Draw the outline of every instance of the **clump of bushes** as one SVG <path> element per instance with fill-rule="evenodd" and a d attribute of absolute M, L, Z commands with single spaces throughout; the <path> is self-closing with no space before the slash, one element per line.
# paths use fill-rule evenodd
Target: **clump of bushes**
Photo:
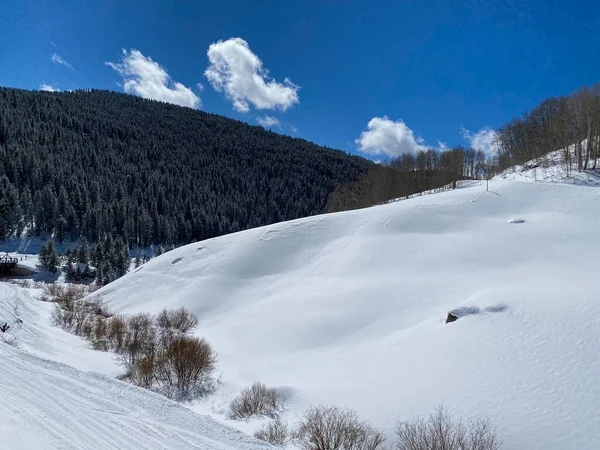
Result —
<path fill-rule="evenodd" d="M 383 432 L 360 420 L 356 412 L 352 410 L 333 406 L 324 406 L 320 405 L 309 409 L 302 418 L 294 434 L 294 440 L 299 447 L 304 450 L 378 450 L 382 448 L 384 441 Z"/>
<path fill-rule="evenodd" d="M 95 349 L 116 352 L 120 362 L 126 370 L 126 376 L 136 385 L 159 392 L 171 398 L 181 400 L 211 391 L 215 386 L 216 353 L 213 348 L 206 340 L 187 335 L 198 323 L 197 317 L 184 308 L 176 310 L 164 310 L 156 316 L 148 314 L 136 314 L 128 317 L 110 314 L 100 297 L 85 298 L 86 288 L 72 285 L 66 288 L 58 285 L 48 288 L 46 294 L 51 295 L 56 305 L 52 316 L 55 324 L 90 341 Z"/>
<path fill-rule="evenodd" d="M 255 437 L 277 446 L 284 446 L 291 442 L 303 450 L 383 450 L 384 446 L 383 432 L 360 420 L 356 412 L 352 410 L 333 406 L 320 405 L 309 409 L 301 418 L 296 428 L 291 431 L 286 423 L 277 419 L 264 425 L 255 432 Z M 478 419 L 470 422 L 454 419 L 442 404 L 427 419 L 419 418 L 398 422 L 396 429 L 396 441 L 393 446 L 394 450 L 500 450 L 501 444 L 495 429 L 488 419 Z"/>
<path fill-rule="evenodd" d="M 290 442 L 292 436 L 289 428 L 286 422 L 276 419 L 265 424 L 254 433 L 254 435 L 257 439 L 265 441 L 271 444 L 271 445 L 283 447 Z"/>
<path fill-rule="evenodd" d="M 231 419 L 242 419 L 257 415 L 266 416 L 272 418 L 276 418 L 283 409 L 285 401 L 284 397 L 277 392 L 274 388 L 270 388 L 259 382 L 253 383 L 253 385 L 242 390 L 240 394 L 231 401 L 229 406 L 228 417 Z"/>
<path fill-rule="evenodd" d="M 479 419 L 466 423 L 459 419 L 454 419 L 442 404 L 427 419 L 417 418 L 410 421 L 399 422 L 396 429 L 396 435 L 397 439 L 396 450 L 443 450 L 498 450 L 502 447 L 496 432 L 489 419 Z"/>

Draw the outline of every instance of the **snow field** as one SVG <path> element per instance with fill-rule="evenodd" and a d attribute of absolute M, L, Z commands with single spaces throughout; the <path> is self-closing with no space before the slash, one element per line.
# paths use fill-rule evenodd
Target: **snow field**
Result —
<path fill-rule="evenodd" d="M 597 290 L 600 218 L 600 189 L 564 184 L 541 184 L 492 180 L 486 193 L 484 184 L 471 183 L 469 187 L 366 209 L 302 219 L 238 233 L 182 247 L 157 258 L 97 292 L 116 313 L 151 312 L 186 306 L 201 320 L 195 333 L 208 339 L 220 355 L 218 364 L 225 384 L 213 399 L 192 404 L 192 409 L 223 419 L 222 411 L 231 397 L 255 381 L 261 381 L 287 392 L 290 407 L 283 418 L 293 423 L 311 404 L 332 404 L 350 407 L 392 437 L 396 420 L 428 413 L 443 401 L 455 414 L 465 418 L 489 416 L 505 440 L 505 448 L 552 449 L 600 447 L 600 383 L 595 382 L 599 373 L 600 307 Z M 444 324 L 447 313 L 458 308 L 470 312 L 452 324 Z M 230 423 L 251 432 L 259 422 Z M 514 218 L 525 221 L 518 224 L 508 222 Z"/>

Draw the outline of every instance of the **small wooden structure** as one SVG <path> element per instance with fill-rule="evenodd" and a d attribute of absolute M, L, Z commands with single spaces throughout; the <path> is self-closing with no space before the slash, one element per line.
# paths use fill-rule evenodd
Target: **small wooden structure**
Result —
<path fill-rule="evenodd" d="M 18 258 L 14 257 L 11 257 L 7 252 L 4 256 L 0 257 L 0 268 L 9 268 L 11 269 L 16 267 L 18 263 Z"/>

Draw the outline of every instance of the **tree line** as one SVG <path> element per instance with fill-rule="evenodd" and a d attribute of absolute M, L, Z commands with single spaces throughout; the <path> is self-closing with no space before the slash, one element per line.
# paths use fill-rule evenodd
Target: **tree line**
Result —
<path fill-rule="evenodd" d="M 358 181 L 341 184 L 335 188 L 328 205 L 328 211 L 333 212 L 366 207 L 386 202 L 396 198 L 406 197 L 421 192 L 440 188 L 445 185 L 464 179 L 474 179 L 493 175 L 496 169 L 490 157 L 480 150 L 458 146 L 453 148 L 441 151 L 433 149 L 421 150 L 415 154 L 409 153 L 403 154 L 382 165 L 378 165 L 369 169 Z"/>
<path fill-rule="evenodd" d="M 501 170 L 538 158 L 544 158 L 549 152 L 560 150 L 567 175 L 574 169 L 578 171 L 589 169 L 596 169 L 600 151 L 600 83 L 590 87 L 584 87 L 569 95 L 549 98 L 521 117 L 516 118 L 498 130 L 497 146 L 498 152 L 498 165 Z"/>
<path fill-rule="evenodd" d="M 0 88 L 0 238 L 51 233 L 58 242 L 84 237 L 90 242 L 97 242 L 107 235 L 118 236 L 130 247 L 155 245 L 172 246 L 273 223 L 325 212 L 330 195 L 337 184 L 356 180 L 373 164 L 363 158 L 272 132 L 221 116 L 119 93 L 99 90 L 53 93 Z"/>

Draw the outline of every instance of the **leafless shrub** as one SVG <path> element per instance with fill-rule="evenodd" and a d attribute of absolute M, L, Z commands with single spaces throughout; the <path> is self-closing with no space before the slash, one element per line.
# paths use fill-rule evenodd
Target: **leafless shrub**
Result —
<path fill-rule="evenodd" d="M 284 406 L 284 398 L 273 388 L 268 388 L 264 383 L 256 382 L 251 386 L 243 389 L 239 395 L 232 400 L 229 406 L 228 417 L 232 419 L 243 419 L 255 415 L 262 415 L 273 418 L 276 418 Z"/>
<path fill-rule="evenodd" d="M 148 389 L 152 389 L 156 381 L 156 353 L 150 353 L 138 361 L 138 362 L 131 372 L 130 377 L 131 381 L 138 386 Z"/>
<path fill-rule="evenodd" d="M 94 283 L 90 284 L 89 284 L 87 288 L 88 293 L 92 293 L 100 289 L 102 286 L 98 284 Z"/>
<path fill-rule="evenodd" d="M 110 342 L 108 338 L 108 323 L 110 319 L 106 319 L 101 316 L 96 316 L 93 331 L 92 344 L 94 349 L 104 351 L 108 351 L 110 346 Z"/>
<path fill-rule="evenodd" d="M 290 440 L 290 431 L 286 422 L 277 419 L 267 423 L 257 430 L 254 435 L 257 439 L 265 441 L 275 446 L 285 446 Z"/>
<path fill-rule="evenodd" d="M 156 331 L 154 325 L 152 316 L 148 314 L 136 314 L 128 318 L 123 343 L 119 355 L 122 363 L 130 374 L 134 371 L 139 361 L 148 355 L 156 352 Z"/>
<path fill-rule="evenodd" d="M 156 321 L 157 326 L 162 336 L 172 339 L 183 334 L 185 334 L 197 326 L 198 320 L 196 316 L 183 307 L 177 310 L 169 310 L 165 309 L 157 316 Z"/>
<path fill-rule="evenodd" d="M 54 283 L 49 283 L 44 285 L 44 293 L 52 297 L 56 297 L 60 296 L 64 293 L 65 289 L 62 285 Z"/>
<path fill-rule="evenodd" d="M 63 309 L 60 304 L 56 303 L 54 307 L 51 317 L 52 321 L 54 325 L 59 326 L 67 330 L 71 330 L 72 325 L 73 321 L 73 310 Z"/>
<path fill-rule="evenodd" d="M 156 376 L 162 393 L 170 397 L 181 399 L 207 392 L 213 388 L 213 376 L 215 369 L 216 355 L 212 347 L 206 340 L 193 337 L 182 336 L 176 339 L 165 349 L 160 351 L 155 364 Z"/>
<path fill-rule="evenodd" d="M 466 424 L 460 420 L 455 420 L 442 404 L 427 419 L 417 418 L 411 421 L 398 423 L 396 430 L 397 441 L 395 450 L 500 450 L 501 444 L 496 432 L 489 419 L 479 419 Z"/>
<path fill-rule="evenodd" d="M 127 328 L 127 320 L 123 315 L 118 315 L 112 317 L 108 319 L 107 332 L 107 338 L 110 346 L 117 352 L 121 351 L 124 344 Z"/>
<path fill-rule="evenodd" d="M 43 294 L 38 297 L 39 302 L 40 301 L 45 302 L 49 302 L 53 301 L 53 298 L 47 295 L 48 294 Z"/>
<path fill-rule="evenodd" d="M 384 441 L 383 433 L 366 423 L 359 420 L 355 411 L 333 406 L 316 406 L 307 411 L 299 424 L 295 434 L 295 440 L 301 449 L 306 450 L 376 450 L 381 449 Z"/>

